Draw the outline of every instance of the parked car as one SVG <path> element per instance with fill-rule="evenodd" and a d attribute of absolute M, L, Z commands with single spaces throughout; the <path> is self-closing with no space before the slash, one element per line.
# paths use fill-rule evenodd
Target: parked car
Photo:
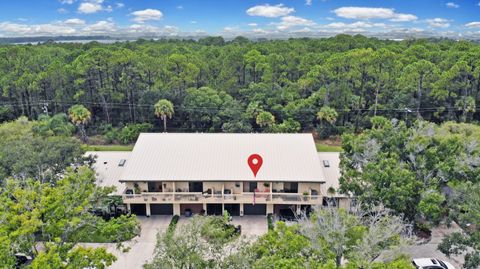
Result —
<path fill-rule="evenodd" d="M 15 268 L 22 268 L 32 263 L 33 259 L 32 256 L 26 255 L 28 254 L 20 253 L 16 253 L 15 256 L 16 261 Z"/>
<path fill-rule="evenodd" d="M 421 258 L 417 259 L 413 259 L 413 265 L 418 269 L 455 269 L 455 267 L 449 263 L 448 262 L 437 259 L 431 258 Z"/>

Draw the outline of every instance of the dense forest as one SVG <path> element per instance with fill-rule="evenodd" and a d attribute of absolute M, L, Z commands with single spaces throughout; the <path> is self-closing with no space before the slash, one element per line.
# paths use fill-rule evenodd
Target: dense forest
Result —
<path fill-rule="evenodd" d="M 46 43 L 37 45 L 0 45 L 0 122 L 15 119 L 23 115 L 35 120 L 42 114 L 68 113 L 69 108 L 77 104 L 85 106 L 91 113 L 91 119 L 86 131 L 90 134 L 101 134 L 112 128 L 137 123 L 153 123 L 155 130 L 161 130 L 165 119 L 169 131 L 188 132 L 202 131 L 211 132 L 291 132 L 320 130 L 324 136 L 369 128 L 372 116 L 396 117 L 411 122 L 418 118 L 439 123 L 446 121 L 472 122 L 478 120 L 480 116 L 476 111 L 480 90 L 480 45 L 466 41 L 438 40 L 417 40 L 391 41 L 359 36 L 341 35 L 325 39 L 296 39 L 253 42 L 241 36 L 227 42 L 222 37 L 210 37 L 198 40 L 163 40 L 157 41 L 139 40 L 135 42 L 71 44 Z M 168 116 L 158 114 L 154 105 L 164 98 L 174 105 Z"/>

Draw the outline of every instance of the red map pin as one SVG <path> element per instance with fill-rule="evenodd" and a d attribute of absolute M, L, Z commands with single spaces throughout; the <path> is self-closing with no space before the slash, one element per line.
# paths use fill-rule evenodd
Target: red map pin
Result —
<path fill-rule="evenodd" d="M 255 178 L 263 163 L 263 160 L 261 156 L 257 154 L 253 154 L 248 157 L 248 164 L 253 173 Z"/>

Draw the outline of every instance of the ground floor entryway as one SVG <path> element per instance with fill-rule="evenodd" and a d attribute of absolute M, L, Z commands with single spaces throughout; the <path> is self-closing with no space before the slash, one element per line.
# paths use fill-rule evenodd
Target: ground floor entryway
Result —
<path fill-rule="evenodd" d="M 266 215 L 266 204 L 244 204 L 244 215 Z"/>
<path fill-rule="evenodd" d="M 192 214 L 201 214 L 203 211 L 203 204 L 180 204 L 180 214 L 184 216 L 189 216 Z"/>
<path fill-rule="evenodd" d="M 224 204 L 224 210 L 225 210 L 232 216 L 240 216 L 240 204 Z"/>
<path fill-rule="evenodd" d="M 131 213 L 136 215 L 139 216 L 146 216 L 146 204 L 131 204 L 130 207 Z"/>
<path fill-rule="evenodd" d="M 274 205 L 274 214 L 280 218 L 281 219 L 287 220 L 291 220 L 295 219 L 296 209 L 297 211 L 297 205 L 289 204 L 283 204 L 279 205 Z"/>
<path fill-rule="evenodd" d="M 173 204 L 152 204 L 150 205 L 151 211 L 151 215 L 173 215 Z"/>
<path fill-rule="evenodd" d="M 206 211 L 207 215 L 215 215 L 219 216 L 224 214 L 223 213 L 222 204 L 207 204 L 207 209 Z"/>

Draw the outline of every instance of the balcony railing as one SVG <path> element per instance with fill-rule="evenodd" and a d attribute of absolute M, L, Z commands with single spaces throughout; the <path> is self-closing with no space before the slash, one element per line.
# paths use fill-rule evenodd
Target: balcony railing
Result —
<path fill-rule="evenodd" d="M 185 203 L 252 203 L 299 203 L 297 204 L 306 203 L 322 203 L 322 195 L 306 195 L 295 193 L 279 193 L 259 192 L 253 193 L 231 194 L 207 194 L 190 192 L 192 193 L 167 192 L 169 193 L 162 192 L 158 193 L 150 192 L 149 193 L 135 194 L 124 194 L 123 197 L 124 202 L 129 203 L 172 203 L 176 202 Z"/>

